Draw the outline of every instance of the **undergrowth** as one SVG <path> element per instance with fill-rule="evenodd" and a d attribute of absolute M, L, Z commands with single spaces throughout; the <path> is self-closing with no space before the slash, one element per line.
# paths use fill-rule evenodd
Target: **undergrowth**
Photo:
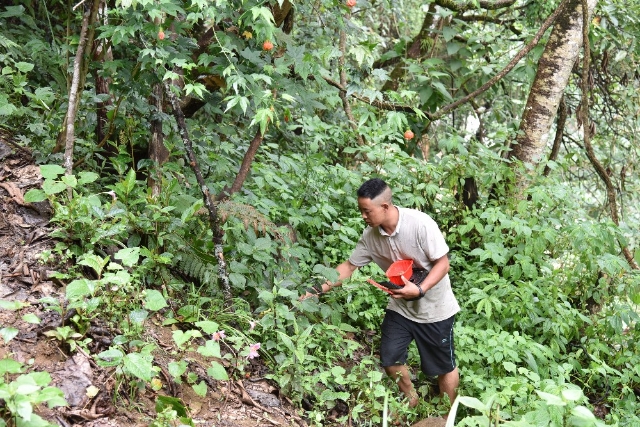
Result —
<path fill-rule="evenodd" d="M 109 186 L 111 194 L 70 185 L 56 166 L 41 167 L 48 184 L 27 194 L 26 200 L 48 199 L 53 203 L 59 243 L 50 256 L 61 262 L 74 259 L 77 266 L 59 277 L 68 281 L 66 307 L 89 319 L 107 312 L 109 321 L 123 332 L 110 347 L 92 355 L 102 367 L 115 367 L 126 396 L 142 387 L 161 388 L 154 353 L 156 345 L 146 337 L 144 325 L 152 314 L 163 316 L 165 325 L 179 325 L 172 338 L 178 351 L 195 350 L 212 361 L 207 373 L 214 380 L 242 377 L 250 358 L 261 357 L 269 368 L 268 378 L 306 413 L 311 425 L 343 424 L 372 425 L 382 423 L 386 409 L 403 415 L 407 422 L 448 412 L 449 406 L 433 392 L 432 380 L 419 373 L 417 352 L 412 348 L 409 360 L 419 391 L 426 397 L 416 409 L 407 409 L 391 381 L 382 374 L 377 353 L 378 333 L 386 297 L 363 283 L 365 278 L 384 274 L 375 267 L 366 267 L 340 288 L 319 298 L 299 299 L 314 280 L 335 279 L 334 263 L 347 257 L 362 228 L 351 194 L 334 192 L 333 188 L 354 188 L 362 177 L 348 170 L 309 163 L 313 174 L 262 167 L 247 197 L 239 197 L 234 204 L 256 204 L 245 219 L 242 210 L 230 210 L 223 223 L 225 255 L 235 300 L 232 308 L 223 306 L 207 219 L 196 213 L 202 205 L 196 194 L 184 194 L 167 173 L 163 200 L 153 199 L 131 170 Z M 463 310 L 455 322 L 456 348 L 461 375 L 459 399 L 453 404 L 457 425 L 634 425 L 636 395 L 640 382 L 635 305 L 638 300 L 639 277 L 614 257 L 618 232 L 610 223 L 583 223 L 599 244 L 593 245 L 575 228 L 578 216 L 567 191 L 552 195 L 533 185 L 530 199 L 503 206 L 484 199 L 482 209 L 464 209 L 450 189 L 430 184 L 440 181 L 436 167 L 416 163 L 398 152 L 394 165 L 422 170 L 432 178 L 426 183 L 389 179 L 400 205 L 424 209 L 445 225 L 444 230 L 451 249 L 452 281 Z M 188 363 L 174 360 L 168 369 L 177 381 L 185 381 L 201 396 L 207 395 L 207 382 L 194 376 Z M 98 176 L 83 172 L 75 180 L 88 184 L 97 182 Z M 91 354 L 90 339 L 73 342 Z M 75 190 L 70 202 L 60 197 L 69 186 Z M 274 226 L 286 218 L 291 226 L 285 229 Z M 260 217 L 270 227 L 254 227 Z M 328 420 L 331 409 L 340 415 Z M 283 197 L 284 181 L 290 194 Z"/>

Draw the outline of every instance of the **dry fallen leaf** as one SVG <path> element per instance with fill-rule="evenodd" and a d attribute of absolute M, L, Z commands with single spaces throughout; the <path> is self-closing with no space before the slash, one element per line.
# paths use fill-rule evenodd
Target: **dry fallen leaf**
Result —
<path fill-rule="evenodd" d="M 0 182 L 0 186 L 6 190 L 16 203 L 22 206 L 25 206 L 24 198 L 23 197 L 22 192 L 18 186 L 12 182 L 5 182 L 1 183 Z"/>

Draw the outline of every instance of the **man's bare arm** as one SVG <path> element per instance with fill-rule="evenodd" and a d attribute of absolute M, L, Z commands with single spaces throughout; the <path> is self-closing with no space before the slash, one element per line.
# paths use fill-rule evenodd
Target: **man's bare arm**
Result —
<path fill-rule="evenodd" d="M 342 263 L 336 267 L 336 271 L 337 271 L 339 275 L 338 279 L 334 284 L 328 281 L 322 284 L 320 293 L 324 293 L 330 291 L 333 287 L 340 286 L 342 281 L 350 277 L 353 273 L 358 267 L 352 264 L 347 260 Z M 308 292 L 299 299 L 304 299 L 316 294 Z"/>

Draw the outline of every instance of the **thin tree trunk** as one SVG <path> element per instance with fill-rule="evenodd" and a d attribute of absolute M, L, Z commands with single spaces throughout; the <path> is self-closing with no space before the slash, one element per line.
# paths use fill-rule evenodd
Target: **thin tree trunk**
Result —
<path fill-rule="evenodd" d="M 152 95 L 152 104 L 155 108 L 155 116 L 151 121 L 151 136 L 148 151 L 149 158 L 153 161 L 152 169 L 149 174 L 147 185 L 151 188 L 153 197 L 160 194 L 161 187 L 159 183 L 159 167 L 167 161 L 169 157 L 169 151 L 164 144 L 164 138 L 160 113 L 162 112 L 164 99 L 163 92 L 164 92 L 162 84 L 159 83 L 153 86 Z"/>
<path fill-rule="evenodd" d="M 75 137 L 75 121 L 77 106 L 77 102 L 80 79 L 80 75 L 82 70 L 82 60 L 87 40 L 87 34 L 89 25 L 90 11 L 88 11 L 84 14 L 78 47 L 74 61 L 73 70 L 73 76 L 69 92 L 68 107 L 66 118 L 65 146 L 64 159 L 64 164 L 66 176 L 72 174 L 73 166 L 73 156 Z"/>
<path fill-rule="evenodd" d="M 75 119 L 79 102 L 79 97 L 78 93 L 85 79 L 82 74 L 86 74 L 88 68 L 83 61 L 86 47 L 90 45 L 89 36 L 89 29 L 95 20 L 100 2 L 100 0 L 93 0 L 91 7 L 84 15 L 83 19 L 78 47 L 74 61 L 72 82 L 69 91 L 68 107 L 65 119 L 66 124 L 65 133 L 65 150 L 63 158 L 66 176 L 72 174 L 73 170 L 73 157 L 75 138 Z M 69 197 L 71 197 L 71 189 L 69 189 Z"/>
<path fill-rule="evenodd" d="M 193 145 L 188 133 L 184 114 L 181 109 L 179 101 L 174 93 L 173 93 L 169 82 L 165 81 L 164 86 L 166 95 L 170 102 L 180 135 L 184 144 L 189 163 L 194 173 L 202 194 L 204 203 L 209 215 L 209 222 L 212 233 L 212 240 L 214 244 L 214 253 L 218 261 L 218 276 L 222 283 L 222 290 L 224 298 L 224 303 L 227 308 L 232 308 L 233 303 L 229 280 L 228 270 L 224 256 L 224 251 L 222 237 L 222 232 L 219 226 L 218 212 L 214 200 L 204 179 L 193 149 Z"/>
<path fill-rule="evenodd" d="M 425 55 L 428 51 L 429 47 L 426 41 L 432 39 L 434 47 L 437 40 L 431 38 L 430 34 L 433 26 L 436 9 L 435 3 L 431 3 L 425 15 L 420 31 L 413 39 L 407 50 L 406 56 L 407 58 L 416 59 Z M 406 73 L 406 64 L 403 62 L 399 62 L 390 73 L 389 80 L 386 81 L 381 90 L 383 92 L 390 90 L 397 90 L 400 82 Z"/>

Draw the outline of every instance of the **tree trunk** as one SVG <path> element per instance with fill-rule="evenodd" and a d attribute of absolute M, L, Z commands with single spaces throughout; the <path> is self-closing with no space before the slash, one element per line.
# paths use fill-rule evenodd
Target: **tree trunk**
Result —
<path fill-rule="evenodd" d="M 582 26 L 583 22 L 581 0 L 571 0 L 557 20 L 538 65 L 537 73 L 531 88 L 520 126 L 521 133 L 516 139 L 516 144 L 511 149 L 509 156 L 526 163 L 537 164 L 543 156 L 554 119 L 560 103 L 572 69 L 578 57 L 580 49 L 583 43 L 582 34 Z M 587 0 L 589 17 L 598 0 Z"/>
<path fill-rule="evenodd" d="M 90 32 L 89 27 L 95 22 L 95 18 L 98 10 L 99 0 L 94 0 L 90 8 L 85 13 L 83 19 L 79 43 L 76 54 L 73 67 L 73 76 L 71 85 L 69 91 L 68 108 L 66 116 L 66 128 L 64 129 L 65 141 L 64 161 L 65 175 L 71 175 L 73 167 L 73 156 L 75 137 L 75 119 L 80 95 L 78 92 L 82 90 L 84 79 L 84 75 L 87 71 L 87 67 L 83 67 L 85 51 L 85 47 L 92 43 L 92 35 L 87 34 Z M 69 197 L 71 197 L 71 189 L 69 189 Z"/>
<path fill-rule="evenodd" d="M 160 174 L 160 166 L 164 164 L 169 158 L 169 151 L 164 144 L 164 136 L 162 126 L 161 114 L 163 109 L 164 99 L 164 90 L 161 82 L 154 85 L 151 98 L 151 102 L 155 109 L 155 113 L 151 121 L 151 136 L 148 151 L 149 158 L 153 161 L 153 165 L 148 177 L 148 187 L 151 188 L 153 197 L 159 195 L 161 188 L 160 183 L 161 179 Z"/>

